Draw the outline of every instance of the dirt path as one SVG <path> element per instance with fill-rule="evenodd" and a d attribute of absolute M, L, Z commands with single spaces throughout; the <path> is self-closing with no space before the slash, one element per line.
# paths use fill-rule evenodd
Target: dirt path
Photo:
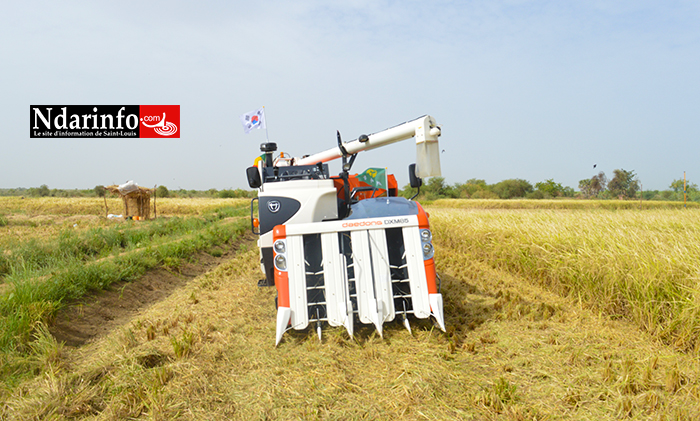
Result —
<path fill-rule="evenodd" d="M 56 340 L 70 346 L 80 346 L 94 338 L 102 336 L 127 323 L 142 310 L 166 298 L 175 290 L 198 276 L 211 270 L 234 257 L 242 242 L 251 246 L 254 240 L 252 235 L 247 235 L 241 242 L 221 248 L 222 255 L 215 257 L 205 252 L 198 252 L 179 267 L 169 270 L 160 267 L 150 270 L 135 282 L 120 282 L 113 285 L 107 290 L 87 296 L 70 304 L 58 313 L 50 329 Z"/>

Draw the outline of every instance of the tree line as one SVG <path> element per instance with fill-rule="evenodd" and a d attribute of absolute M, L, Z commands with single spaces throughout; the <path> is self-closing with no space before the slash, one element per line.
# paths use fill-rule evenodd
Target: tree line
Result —
<path fill-rule="evenodd" d="M 51 189 L 45 184 L 38 187 L 26 188 L 0 189 L 0 196 L 44 197 L 102 197 L 109 194 L 103 185 L 98 185 L 91 189 Z M 227 189 L 189 190 L 185 189 L 169 190 L 165 185 L 158 185 L 155 192 L 157 197 L 184 198 L 251 198 L 256 197 L 256 191 L 240 189 Z"/>
<path fill-rule="evenodd" d="M 655 190 L 643 191 L 637 176 L 633 170 L 614 169 L 612 179 L 608 180 L 604 172 L 600 172 L 589 179 L 579 180 L 578 191 L 550 179 L 532 184 L 528 180 L 518 179 L 507 179 L 494 184 L 488 184 L 482 179 L 470 179 L 463 183 L 447 184 L 443 177 L 431 177 L 421 188 L 419 198 L 426 200 L 433 200 L 443 198 L 486 199 L 514 199 L 518 198 L 533 199 L 571 198 L 604 200 L 613 199 L 625 199 L 666 200 L 671 201 L 684 200 L 684 183 L 683 179 L 673 180 L 668 190 Z M 696 184 L 686 181 L 685 186 L 685 193 L 688 201 L 700 202 L 700 191 Z M 416 191 L 406 184 L 399 194 L 404 197 L 412 197 Z"/>
<path fill-rule="evenodd" d="M 588 179 L 579 180 L 578 191 L 570 187 L 549 179 L 533 184 L 523 179 L 508 179 L 489 185 L 485 180 L 473 178 L 462 183 L 448 184 L 443 177 L 430 177 L 421 188 L 419 198 L 425 200 L 434 200 L 442 198 L 487 199 L 543 199 L 566 198 L 595 199 L 603 200 L 610 199 L 678 200 L 684 200 L 684 183 L 682 179 L 673 180 L 668 189 L 644 191 L 635 172 L 616 168 L 610 181 L 602 171 Z M 107 193 L 104 187 L 99 185 L 91 189 L 51 189 L 45 184 L 39 187 L 7 189 L 0 189 L 0 196 L 55 197 L 102 197 Z M 253 198 L 258 193 L 254 190 L 230 189 L 189 190 L 185 189 L 170 190 L 163 184 L 156 188 L 156 197 L 195 198 Z M 700 202 L 700 190 L 696 184 L 686 181 L 685 190 L 687 200 Z M 399 196 L 410 197 L 415 194 L 415 190 L 406 184 L 399 192 Z"/>

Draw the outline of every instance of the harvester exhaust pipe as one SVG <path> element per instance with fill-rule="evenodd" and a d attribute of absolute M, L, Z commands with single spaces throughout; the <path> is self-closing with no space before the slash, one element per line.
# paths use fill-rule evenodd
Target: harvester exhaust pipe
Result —
<path fill-rule="evenodd" d="M 260 148 L 261 152 L 264 152 L 265 158 L 265 167 L 273 167 L 273 155 L 277 148 L 276 143 L 270 142 L 265 143 L 261 143 Z"/>

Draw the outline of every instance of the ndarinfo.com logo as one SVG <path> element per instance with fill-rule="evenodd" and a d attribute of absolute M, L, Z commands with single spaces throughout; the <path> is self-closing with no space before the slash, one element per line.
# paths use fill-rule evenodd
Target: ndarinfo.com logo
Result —
<path fill-rule="evenodd" d="M 30 105 L 30 138 L 37 138 L 51 137 L 56 138 L 89 137 L 120 138 L 180 138 L 180 105 Z"/>

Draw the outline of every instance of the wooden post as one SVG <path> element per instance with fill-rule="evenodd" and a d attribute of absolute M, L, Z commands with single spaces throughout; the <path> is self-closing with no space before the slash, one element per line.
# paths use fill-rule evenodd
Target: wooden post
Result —
<path fill-rule="evenodd" d="M 106 200 L 106 190 L 105 193 L 103 196 L 105 207 L 105 215 L 107 218 L 108 214 L 108 206 Z"/>
<path fill-rule="evenodd" d="M 154 185 L 154 218 L 155 220 L 157 216 L 156 207 L 156 199 L 157 195 L 156 190 L 157 185 Z"/>
<path fill-rule="evenodd" d="M 687 206 L 687 202 L 686 185 L 686 173 L 684 170 L 684 208 L 688 207 Z"/>

